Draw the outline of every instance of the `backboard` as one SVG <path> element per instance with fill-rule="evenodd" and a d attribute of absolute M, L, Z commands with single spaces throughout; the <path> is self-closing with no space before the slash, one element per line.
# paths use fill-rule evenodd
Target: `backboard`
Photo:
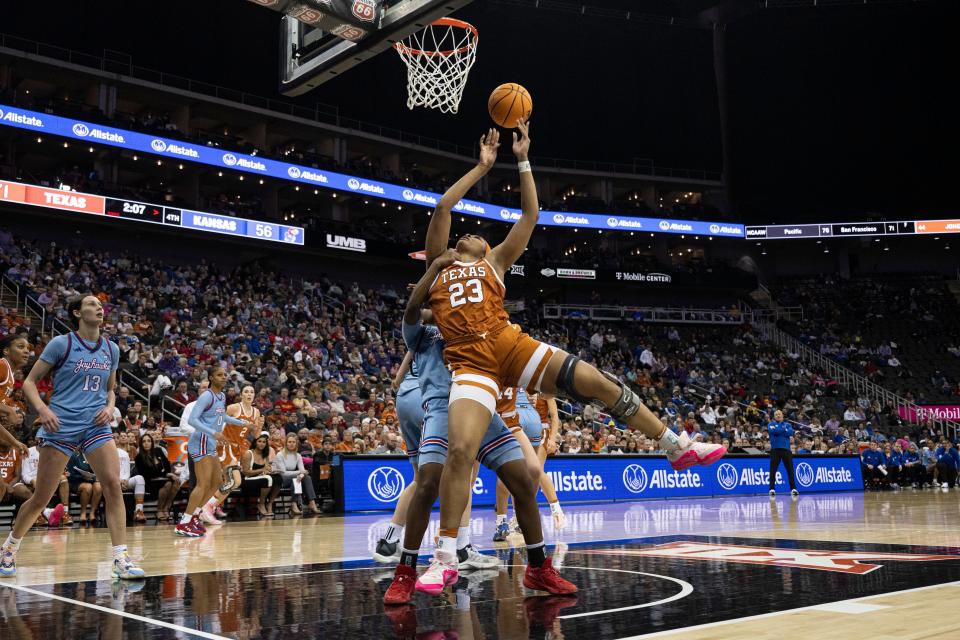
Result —
<path fill-rule="evenodd" d="M 435 20 L 444 17 L 469 4 L 473 0 L 401 0 L 384 10 L 380 28 L 358 42 L 348 41 L 286 15 L 281 18 L 280 93 L 289 96 L 301 95 L 372 57 L 392 48 L 393 44 L 410 34 L 425 28 Z"/>

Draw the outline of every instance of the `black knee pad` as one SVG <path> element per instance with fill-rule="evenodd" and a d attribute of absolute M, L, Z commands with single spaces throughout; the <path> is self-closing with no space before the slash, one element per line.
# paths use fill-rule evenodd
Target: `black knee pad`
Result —
<path fill-rule="evenodd" d="M 608 407 L 610 414 L 614 417 L 624 422 L 638 412 L 643 401 L 640 398 L 626 383 L 622 382 L 612 374 L 604 371 L 600 372 L 610 380 L 620 386 L 621 390 L 621 395 L 617 402 L 612 407 Z"/>
<path fill-rule="evenodd" d="M 234 481 L 234 471 L 240 469 L 240 466 L 232 465 L 224 469 L 225 478 L 224 482 L 220 485 L 219 489 L 221 493 L 228 494 L 234 489 L 236 485 Z"/>
<path fill-rule="evenodd" d="M 574 375 L 575 369 L 580 360 L 576 355 L 568 354 L 561 366 L 556 379 L 555 385 L 560 394 L 578 401 L 582 403 L 589 403 L 593 399 L 582 395 L 576 389 L 574 381 Z"/>

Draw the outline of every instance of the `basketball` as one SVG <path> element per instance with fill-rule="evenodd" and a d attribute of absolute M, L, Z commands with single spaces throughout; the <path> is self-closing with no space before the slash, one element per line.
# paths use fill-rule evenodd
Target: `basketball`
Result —
<path fill-rule="evenodd" d="M 488 112 L 495 123 L 504 128 L 514 128 L 521 119 L 529 118 L 532 112 L 532 99 L 528 91 L 521 85 L 514 83 L 506 83 L 499 86 L 492 92 L 488 101 Z"/>

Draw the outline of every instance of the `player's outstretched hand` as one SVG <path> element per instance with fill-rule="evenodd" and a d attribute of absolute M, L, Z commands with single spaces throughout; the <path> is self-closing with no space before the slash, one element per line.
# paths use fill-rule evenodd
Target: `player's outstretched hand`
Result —
<path fill-rule="evenodd" d="M 221 444 L 229 444 L 229 440 L 224 435 L 222 432 L 216 432 L 213 436 L 215 441 Z"/>
<path fill-rule="evenodd" d="M 40 411 L 37 421 L 42 425 L 47 432 L 51 433 L 55 433 L 59 431 L 59 426 L 60 426 L 58 417 L 47 407 L 43 407 Z"/>
<path fill-rule="evenodd" d="M 436 265 L 439 270 L 445 268 L 460 259 L 459 253 L 455 249 L 449 248 L 444 253 L 437 257 L 431 265 L 432 266 Z"/>
<path fill-rule="evenodd" d="M 499 145 L 500 147 L 499 136 L 499 131 L 494 128 L 490 128 L 486 134 L 480 138 L 480 165 L 489 170 L 496 161 Z"/>
<path fill-rule="evenodd" d="M 517 125 L 517 129 L 519 132 L 519 137 L 516 131 L 512 135 L 513 139 L 512 148 L 514 153 L 519 161 L 524 161 L 528 160 L 530 144 L 530 124 L 529 120 L 520 120 Z"/>

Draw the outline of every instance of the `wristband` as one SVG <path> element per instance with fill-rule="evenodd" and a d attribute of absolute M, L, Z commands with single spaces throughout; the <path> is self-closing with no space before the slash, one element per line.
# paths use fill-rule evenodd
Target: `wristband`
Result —
<path fill-rule="evenodd" d="M 531 163 L 528 161 L 522 161 L 518 163 L 518 169 L 520 173 L 528 172 L 532 172 Z"/>

